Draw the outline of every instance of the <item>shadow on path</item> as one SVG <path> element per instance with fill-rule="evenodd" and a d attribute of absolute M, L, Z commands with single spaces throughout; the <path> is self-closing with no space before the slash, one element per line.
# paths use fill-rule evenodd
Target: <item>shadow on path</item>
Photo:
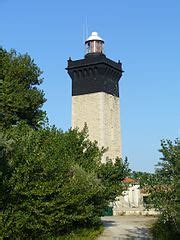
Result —
<path fill-rule="evenodd" d="M 103 223 L 104 227 L 108 227 L 115 226 L 117 225 L 116 221 L 108 220 L 104 220 Z"/>
<path fill-rule="evenodd" d="M 97 239 L 100 240 L 121 240 L 125 239 L 130 240 L 153 240 L 153 239 L 149 234 L 149 227 L 147 226 L 149 223 L 149 219 L 147 218 L 139 218 L 141 217 L 134 218 L 128 217 L 130 218 L 124 217 L 113 217 L 111 218 L 104 218 L 102 219 L 104 227 L 105 227 L 104 233 Z"/>
<path fill-rule="evenodd" d="M 149 236 L 149 230 L 145 227 L 137 227 L 133 229 L 126 229 L 128 233 L 127 235 L 126 233 L 125 239 L 133 240 L 134 239 L 139 239 L 141 240 L 150 239 L 148 240 L 152 239 L 153 239 L 153 238 Z M 124 239 L 121 237 L 119 238 L 115 238 L 119 240 L 120 239 Z"/>

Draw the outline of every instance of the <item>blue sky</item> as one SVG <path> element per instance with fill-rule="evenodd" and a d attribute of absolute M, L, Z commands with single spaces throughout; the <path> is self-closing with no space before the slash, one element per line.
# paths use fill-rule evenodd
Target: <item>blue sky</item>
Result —
<path fill-rule="evenodd" d="M 13 48 L 22 53 L 28 52 L 43 71 L 44 82 L 42 87 L 46 95 L 47 101 L 44 107 L 47 112 L 50 122 L 66 131 L 71 125 L 71 81 L 65 70 L 69 56 L 73 59 L 79 59 L 84 57 L 83 30 L 87 17 L 88 27 L 88 32 L 98 31 L 105 41 L 105 48 L 106 56 L 116 61 L 120 59 L 123 64 L 124 73 L 120 83 L 121 117 L 123 148 L 123 155 L 128 157 L 132 170 L 152 171 L 160 156 L 158 152 L 161 139 L 174 139 L 180 136 L 180 29 L 180 0 L 114 0 L 110 1 L 96 0 L 87 1 L 81 0 L 62 1 L 58 0 L 33 0 L 29 1 L 19 0 L 0 0 L 0 45 L 7 49 Z"/>

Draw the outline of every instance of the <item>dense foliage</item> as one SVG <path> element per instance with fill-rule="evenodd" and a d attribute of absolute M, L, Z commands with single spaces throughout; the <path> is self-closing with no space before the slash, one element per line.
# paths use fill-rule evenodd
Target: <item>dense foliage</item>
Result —
<path fill-rule="evenodd" d="M 37 131 L 21 123 L 18 127 L 12 128 L 5 131 L 7 141 L 11 141 L 11 148 L 6 152 L 5 156 L 8 163 L 8 171 L 4 179 L 3 212 L 3 236 L 12 239 L 46 239 L 50 236 L 57 236 L 71 231 L 80 227 L 86 227 L 98 225 L 103 209 L 120 193 L 121 185 L 120 180 L 124 178 L 128 169 L 126 165 L 122 163 L 122 160 L 117 160 L 114 166 L 110 160 L 107 164 L 100 164 L 101 154 L 96 142 L 89 142 L 86 130 L 79 132 L 76 130 L 70 130 L 65 133 L 55 128 L 50 128 L 42 129 Z M 111 190 L 107 189 L 112 186 Z"/>
<path fill-rule="evenodd" d="M 0 121 L 0 126 L 8 127 L 19 124 L 19 122 L 24 121 L 28 124 L 37 129 L 41 125 L 44 120 L 45 116 L 45 112 L 40 109 L 45 101 L 45 100 L 43 91 L 40 90 L 36 87 L 41 84 L 42 80 L 40 77 L 42 73 L 38 66 L 34 62 L 29 55 L 25 54 L 26 55 L 17 54 L 15 50 L 8 52 L 0 46 L 0 83 L 1 87 L 0 106 L 0 112 L 3 117 L 3 121 Z"/>
<path fill-rule="evenodd" d="M 107 164 L 101 164 L 98 172 L 98 176 L 101 180 L 105 186 L 106 188 L 105 194 L 108 199 L 113 202 L 117 196 L 121 195 L 121 194 L 124 189 L 124 183 L 123 185 L 120 181 L 122 180 L 129 175 L 130 172 L 129 165 L 127 158 L 126 157 L 124 161 L 121 161 L 123 160 L 118 158 L 114 161 L 116 162 L 113 162 L 110 160 L 105 163 Z"/>
<path fill-rule="evenodd" d="M 173 143 L 167 139 L 167 141 L 163 140 L 161 143 L 161 148 L 160 152 L 161 152 L 163 156 L 160 160 L 162 160 L 158 164 L 154 175 L 149 177 L 145 185 L 144 186 L 149 193 L 149 207 L 154 207 L 160 212 L 160 216 L 157 223 L 155 225 L 153 230 L 154 234 L 157 239 L 178 239 L 179 235 L 179 229 L 180 225 L 178 213 L 179 209 L 179 175 L 180 153 L 180 143 L 178 139 Z"/>
<path fill-rule="evenodd" d="M 140 185 L 141 189 L 142 188 L 147 185 L 148 182 L 150 181 L 148 180 L 154 177 L 154 173 L 145 172 L 137 171 L 132 171 L 130 176 L 134 179 L 138 181 Z"/>
<path fill-rule="evenodd" d="M 68 233 L 77 232 L 77 229 L 91 229 L 83 231 L 85 234 L 92 235 L 99 232 L 96 228 L 100 220 L 100 216 L 109 203 L 115 199 L 115 197 L 121 193 L 121 181 L 128 173 L 128 164 L 126 160 L 124 164 L 121 159 L 117 159 L 114 165 L 110 159 L 106 164 L 101 164 L 101 159 L 104 149 L 99 149 L 96 142 L 91 142 L 88 138 L 88 132 L 86 128 L 80 132 L 76 129 L 63 132 L 53 127 L 46 127 L 43 125 L 45 117 L 45 113 L 41 109 L 43 103 L 45 102 L 44 93 L 36 87 L 43 81 L 40 79 L 41 71 L 30 57 L 31 56 L 18 54 L 13 50 L 9 52 L 0 47 L 0 126 L 1 130 L 0 141 L 0 188 L 1 192 L 0 205 L 0 220 L 2 215 L 0 231 L 3 239 L 53 239 L 60 235 Z"/>

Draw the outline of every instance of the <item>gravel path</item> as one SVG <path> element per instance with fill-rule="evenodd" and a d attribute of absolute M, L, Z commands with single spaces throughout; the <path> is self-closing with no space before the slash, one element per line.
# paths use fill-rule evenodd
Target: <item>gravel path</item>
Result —
<path fill-rule="evenodd" d="M 136 240 L 143 240 L 149 239 L 147 240 L 152 240 L 153 238 L 149 236 L 149 228 L 154 221 L 155 221 L 155 217 L 137 216 L 108 216 L 106 217 L 102 217 L 102 219 L 105 229 L 103 233 L 98 239 L 99 240 L 119 240 L 123 239 Z"/>

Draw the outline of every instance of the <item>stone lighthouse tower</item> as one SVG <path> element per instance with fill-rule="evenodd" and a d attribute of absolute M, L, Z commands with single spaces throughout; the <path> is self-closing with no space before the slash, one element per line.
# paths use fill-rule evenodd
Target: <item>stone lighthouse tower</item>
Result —
<path fill-rule="evenodd" d="M 89 132 L 89 138 L 92 140 L 97 140 L 99 147 L 103 146 L 108 149 L 103 157 L 102 162 L 106 161 L 107 157 L 114 159 L 117 157 L 121 157 L 121 139 L 120 116 L 120 108 L 119 89 L 118 82 L 122 75 L 122 67 L 120 62 L 115 62 L 110 59 L 108 59 L 104 53 L 104 40 L 99 36 L 97 32 L 92 32 L 91 36 L 87 38 L 85 42 L 86 51 L 85 58 L 78 60 L 73 60 L 69 59 L 67 69 L 72 81 L 72 128 L 78 127 L 79 129 L 83 128 L 85 123 L 87 124 Z"/>

